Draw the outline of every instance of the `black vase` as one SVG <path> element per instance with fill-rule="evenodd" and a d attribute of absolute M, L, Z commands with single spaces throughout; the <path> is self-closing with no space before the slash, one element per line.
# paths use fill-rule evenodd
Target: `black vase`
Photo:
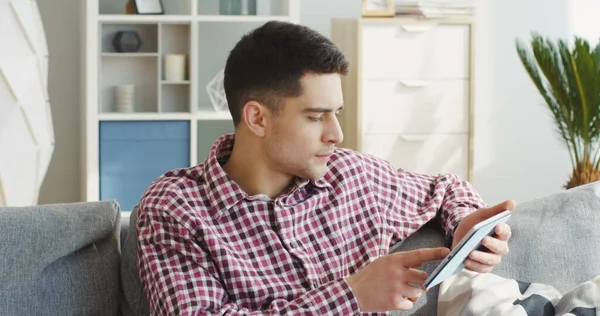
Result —
<path fill-rule="evenodd" d="M 138 52 L 142 45 L 142 41 L 140 37 L 136 31 L 130 31 L 121 31 L 117 32 L 113 39 L 113 46 L 117 52 Z"/>

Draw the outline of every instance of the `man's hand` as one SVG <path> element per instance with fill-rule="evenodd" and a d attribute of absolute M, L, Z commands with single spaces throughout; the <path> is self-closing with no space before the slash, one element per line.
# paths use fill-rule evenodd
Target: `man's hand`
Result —
<path fill-rule="evenodd" d="M 494 231 L 496 235 L 490 236 L 486 236 L 482 241 L 482 245 L 486 247 L 489 251 L 484 252 L 477 250 L 472 251 L 464 262 L 466 269 L 477 272 L 486 273 L 491 272 L 494 266 L 501 262 L 501 257 L 506 254 L 509 250 L 508 242 L 511 236 L 511 230 L 508 224 L 503 223 L 496 226 Z M 481 208 L 462 219 L 455 231 L 452 246 L 452 250 L 473 226 L 482 221 L 506 210 L 515 210 L 516 202 L 512 200 L 508 200 L 489 208 Z"/>
<path fill-rule="evenodd" d="M 446 248 L 424 248 L 412 251 L 395 253 L 378 258 L 357 273 L 345 279 L 358 301 L 361 312 L 378 312 L 394 310 L 408 310 L 413 307 L 413 303 L 418 299 L 425 288 L 424 283 L 428 273 L 415 269 L 421 266 L 425 261 L 440 260 L 449 254 L 450 250 Z"/>

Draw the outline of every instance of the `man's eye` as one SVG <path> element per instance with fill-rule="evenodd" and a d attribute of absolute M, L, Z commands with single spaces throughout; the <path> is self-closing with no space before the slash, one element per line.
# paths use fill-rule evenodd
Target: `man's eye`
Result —
<path fill-rule="evenodd" d="M 314 122 L 318 122 L 323 120 L 323 117 L 321 116 L 317 117 L 309 117 L 310 120 Z"/>
<path fill-rule="evenodd" d="M 340 117 L 341 116 L 341 112 L 337 111 L 339 112 L 335 112 L 336 117 Z"/>

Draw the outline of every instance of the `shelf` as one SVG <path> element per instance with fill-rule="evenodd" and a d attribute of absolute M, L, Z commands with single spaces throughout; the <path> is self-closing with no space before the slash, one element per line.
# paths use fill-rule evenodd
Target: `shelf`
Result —
<path fill-rule="evenodd" d="M 123 14 L 121 15 L 115 14 L 117 15 L 98 15 L 98 22 L 109 23 L 141 23 L 139 24 L 146 23 L 175 22 L 179 23 L 202 22 L 266 22 L 272 20 L 287 21 L 291 20 L 289 16 L 268 16 L 246 15 L 199 15 L 195 16 L 183 15 L 127 15 Z"/>
<path fill-rule="evenodd" d="M 98 119 L 102 121 L 141 121 L 162 120 L 166 121 L 169 120 L 189 120 L 193 118 L 192 114 L 188 113 L 151 113 L 149 112 L 145 113 L 136 112 L 132 113 L 102 113 L 98 115 Z"/>
<path fill-rule="evenodd" d="M 159 108 L 159 113 L 189 113 L 190 109 L 190 86 L 183 84 L 173 84 L 169 85 L 162 85 L 161 90 L 161 102 Z"/>
<path fill-rule="evenodd" d="M 188 120 L 192 119 L 205 120 L 232 120 L 229 111 L 220 111 L 200 110 L 194 114 L 188 113 L 174 113 L 164 112 L 158 113 L 144 112 L 122 113 L 102 113 L 98 115 L 98 119 L 102 121 L 125 121 L 130 120 L 134 121 L 153 120 Z"/>
<path fill-rule="evenodd" d="M 160 83 L 167 85 L 181 85 L 190 84 L 190 82 L 189 80 L 181 81 L 166 81 L 164 80 Z"/>
<path fill-rule="evenodd" d="M 168 22 L 177 22 L 188 23 L 194 20 L 192 16 L 188 15 L 135 15 L 116 14 L 112 15 L 98 15 L 98 22 L 113 23 L 145 23 Z"/>
<path fill-rule="evenodd" d="M 230 114 L 229 111 L 222 111 L 216 112 L 218 111 L 203 110 L 199 110 L 196 114 L 195 118 L 199 120 L 230 120 L 232 119 Z"/>
<path fill-rule="evenodd" d="M 158 57 L 158 53 L 120 53 L 106 52 L 101 54 L 102 57 Z"/>
<path fill-rule="evenodd" d="M 158 92 L 157 88 L 158 82 L 157 78 L 158 74 L 158 60 L 156 56 L 152 58 L 102 58 L 100 64 L 99 105 L 101 106 L 100 113 L 116 113 L 117 105 L 116 87 L 122 85 L 134 85 L 133 98 L 134 107 L 136 112 L 145 113 L 154 113 L 158 112 Z"/>
<path fill-rule="evenodd" d="M 199 15 L 194 18 L 195 21 L 202 22 L 266 22 L 271 20 L 288 21 L 291 19 L 287 16 L 257 16 L 251 15 L 253 16 L 247 15 Z"/>

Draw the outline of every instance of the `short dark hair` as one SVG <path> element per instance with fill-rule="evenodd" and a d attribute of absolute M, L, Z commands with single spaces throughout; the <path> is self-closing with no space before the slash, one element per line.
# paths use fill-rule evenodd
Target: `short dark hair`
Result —
<path fill-rule="evenodd" d="M 279 21 L 270 21 L 251 31 L 242 37 L 229 54 L 224 71 L 224 88 L 229 109 L 236 127 L 240 121 L 242 107 L 249 101 L 256 101 L 262 103 L 277 115 L 282 100 L 287 97 L 296 97 L 301 95 L 302 91 L 300 80 L 302 76 L 308 73 L 326 74 L 335 73 L 346 75 L 349 70 L 349 63 L 343 53 L 326 37 L 308 27 L 292 23 Z"/>

